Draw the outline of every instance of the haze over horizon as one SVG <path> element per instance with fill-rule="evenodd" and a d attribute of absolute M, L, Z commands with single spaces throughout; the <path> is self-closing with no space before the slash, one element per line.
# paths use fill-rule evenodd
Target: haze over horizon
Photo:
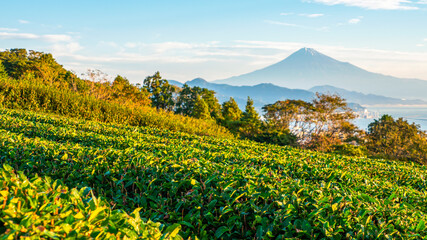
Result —
<path fill-rule="evenodd" d="M 299 49 L 305 47 L 311 48 L 340 61 L 349 62 L 368 71 L 403 78 L 415 78 L 427 80 L 427 29 L 423 26 L 427 19 L 427 0 L 309 0 L 229 1 L 223 0 L 211 2 L 189 1 L 129 1 L 125 4 L 113 1 L 95 2 L 77 1 L 69 2 L 20 0 L 3 2 L 4 9 L 19 9 L 19 11 L 4 11 L 0 17 L 0 49 L 23 48 L 52 53 L 56 59 L 68 69 L 83 73 L 89 68 L 101 70 L 113 77 L 117 74 L 123 75 L 135 83 L 140 82 L 148 75 L 160 70 L 163 77 L 183 82 L 199 77 L 212 81 L 248 73 L 281 61 Z"/>

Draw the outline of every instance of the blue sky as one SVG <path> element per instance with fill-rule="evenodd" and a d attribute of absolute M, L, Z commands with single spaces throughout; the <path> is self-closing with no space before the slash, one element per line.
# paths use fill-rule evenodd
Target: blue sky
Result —
<path fill-rule="evenodd" d="M 110 0 L 98 1 L 33 1 L 16 0 L 3 2 L 0 18 L 0 49 L 23 48 L 53 53 L 60 63 L 79 74 L 89 69 L 98 69 L 112 76 L 119 74 L 129 78 L 134 83 L 142 81 L 147 76 L 159 70 L 164 78 L 186 81 L 199 76 L 211 81 L 252 71 L 280 61 L 301 47 L 311 47 L 336 59 L 349 62 L 370 71 L 401 77 L 427 79 L 427 0 L 225 0 L 207 1 L 203 0 L 115 1 Z"/>

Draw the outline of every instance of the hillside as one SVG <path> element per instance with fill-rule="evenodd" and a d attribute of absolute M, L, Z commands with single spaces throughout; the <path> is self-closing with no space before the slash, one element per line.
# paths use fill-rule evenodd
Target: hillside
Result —
<path fill-rule="evenodd" d="M 144 211 L 138 210 L 142 218 L 168 225 L 179 224 L 183 227 L 179 234 L 185 238 L 214 239 L 277 239 L 292 238 L 307 239 L 336 238 L 371 239 L 375 238 L 394 239 L 419 239 L 427 236 L 426 221 L 426 167 L 410 163 L 332 155 L 246 141 L 193 135 L 152 128 L 95 122 L 22 111 L 0 109 L 0 164 L 7 164 L 31 177 L 36 174 L 61 180 L 69 187 L 91 187 L 95 195 L 104 198 L 114 206 L 131 213 L 140 206 Z M 9 225 L 0 226 L 0 235 L 9 230 Z"/>
<path fill-rule="evenodd" d="M 113 82 L 109 82 L 102 78 L 97 79 L 104 74 L 96 71 L 89 71 L 89 80 L 79 78 L 73 73 L 57 63 L 51 54 L 22 49 L 13 49 L 0 52 L 0 107 L 12 109 L 19 109 L 58 114 L 66 116 L 111 123 L 119 123 L 137 126 L 147 126 L 202 135 L 215 135 L 219 137 L 233 137 L 229 131 L 215 122 L 179 115 L 172 112 L 154 108 L 150 106 L 151 102 L 150 95 L 146 89 L 132 84 L 125 78 L 118 75 Z"/>
<path fill-rule="evenodd" d="M 359 92 L 366 94 L 376 94 L 394 98 L 415 99 L 421 99 L 427 101 L 427 81 L 415 79 L 403 79 L 385 75 L 369 72 L 346 62 L 341 62 L 310 48 L 302 48 L 285 59 L 277 63 L 255 71 L 241 75 L 221 80 L 214 81 L 215 83 L 235 85 L 235 86 L 248 85 L 256 85 L 262 83 L 271 83 L 280 86 L 297 89 L 307 89 L 321 85 L 330 85 L 336 87 Z"/>

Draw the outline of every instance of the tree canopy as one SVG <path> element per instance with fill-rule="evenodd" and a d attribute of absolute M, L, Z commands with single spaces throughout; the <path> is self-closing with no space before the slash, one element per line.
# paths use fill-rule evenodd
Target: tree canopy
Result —
<path fill-rule="evenodd" d="M 236 121 L 240 120 L 242 116 L 242 112 L 238 106 L 238 105 L 234 99 L 235 98 L 230 97 L 229 101 L 224 102 L 222 105 L 222 114 L 226 122 L 227 121 Z"/>
<path fill-rule="evenodd" d="M 389 115 L 384 115 L 379 119 L 368 125 L 368 141 L 367 145 L 369 150 L 373 153 L 381 156 L 394 159 L 409 160 L 424 164 L 427 164 L 427 136 L 426 132 L 420 130 L 419 126 L 413 123 L 411 124 L 402 118 L 396 120 Z"/>
<path fill-rule="evenodd" d="M 156 72 L 154 75 L 146 77 L 144 81 L 144 88 L 151 94 L 150 98 L 152 102 L 152 106 L 158 109 L 162 109 L 171 111 L 174 107 L 173 95 L 175 91 L 175 88 L 169 84 L 167 80 L 161 77 L 159 72 Z"/>
<path fill-rule="evenodd" d="M 358 129 L 349 121 L 355 118 L 352 110 L 348 108 L 346 101 L 337 95 L 329 95 L 317 93 L 315 99 L 311 102 L 306 102 L 302 100 L 293 100 L 277 101 L 276 103 L 267 105 L 263 107 L 265 114 L 264 116 L 270 127 L 283 131 L 287 130 L 292 134 L 297 136 L 299 145 L 306 147 L 324 151 L 330 151 L 334 145 L 341 144 L 355 135 Z"/>
<path fill-rule="evenodd" d="M 215 96 L 215 91 L 195 86 L 191 87 L 185 84 L 179 92 L 176 102 L 175 113 L 181 114 L 189 116 L 193 116 L 196 103 L 201 100 L 197 99 L 200 98 L 206 103 L 208 112 L 211 118 L 218 120 L 222 118 L 221 113 L 221 106 L 218 101 L 218 100 Z"/>
<path fill-rule="evenodd" d="M 193 117 L 201 119 L 209 119 L 211 118 L 208 104 L 199 96 L 197 96 L 196 99 L 194 106 L 194 108 L 192 114 Z"/>

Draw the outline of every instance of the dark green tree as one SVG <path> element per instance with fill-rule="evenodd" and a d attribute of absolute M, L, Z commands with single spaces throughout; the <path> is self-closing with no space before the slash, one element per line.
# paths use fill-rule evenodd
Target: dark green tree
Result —
<path fill-rule="evenodd" d="M 221 106 L 218 102 L 218 100 L 215 96 L 215 92 L 211 90 L 205 88 L 201 88 L 196 86 L 195 87 L 191 87 L 185 84 L 179 93 L 177 98 L 175 112 L 181 114 L 189 116 L 193 116 L 194 108 L 198 97 L 201 97 L 207 105 L 209 113 L 211 117 L 217 120 L 221 118 Z"/>
<path fill-rule="evenodd" d="M 222 113 L 223 117 L 226 122 L 231 121 L 238 121 L 240 120 L 242 116 L 242 112 L 238 106 L 234 98 L 230 97 L 229 101 L 224 102 L 222 105 Z"/>
<path fill-rule="evenodd" d="M 12 50 L 8 50 L 1 52 L 0 53 L 0 59 L 4 65 L 5 69 L 9 76 L 15 79 L 19 79 L 23 75 L 31 70 L 31 68 L 29 64 L 28 53 L 26 49 L 10 49 Z"/>
<path fill-rule="evenodd" d="M 367 141 L 368 139 L 367 147 L 373 154 L 392 159 L 408 160 L 423 164 L 427 164 L 427 135 L 425 131 L 420 130 L 420 126 L 413 123 L 411 124 L 402 118 L 396 120 L 389 115 L 384 115 L 379 119 L 368 125 Z"/>
<path fill-rule="evenodd" d="M 158 109 L 162 109 L 171 111 L 174 107 L 174 102 L 173 98 L 175 89 L 172 85 L 170 85 L 166 79 L 162 79 L 159 72 L 156 72 L 153 76 L 149 76 L 145 78 L 143 87 L 151 94 L 150 98 L 152 102 L 152 106 Z"/>
<path fill-rule="evenodd" d="M 246 106 L 244 111 L 240 122 L 239 133 L 242 137 L 254 140 L 257 140 L 258 136 L 262 133 L 263 125 L 258 114 L 253 105 L 253 100 L 249 97 L 248 97 Z"/>
<path fill-rule="evenodd" d="M 184 84 L 184 85 L 180 91 L 177 98 L 175 110 L 175 113 L 184 115 L 189 116 L 193 115 L 193 111 L 195 103 L 197 99 L 198 94 L 197 87 L 192 88 L 186 84 Z"/>
<path fill-rule="evenodd" d="M 1 59 L 0 62 L 0 78 L 7 78 L 8 76 L 8 75 L 3 65 Z"/>
<path fill-rule="evenodd" d="M 211 118 L 216 119 L 218 122 L 222 120 L 221 105 L 220 105 L 218 100 L 215 96 L 215 91 L 207 89 L 208 88 L 202 88 L 201 96 L 208 106 Z"/>
<path fill-rule="evenodd" d="M 196 101 L 194 105 L 192 116 L 196 118 L 203 119 L 211 119 L 211 118 L 208 105 L 207 104 L 200 96 L 196 96 Z"/>
<path fill-rule="evenodd" d="M 259 121 L 259 117 L 260 118 L 258 113 L 255 109 L 253 105 L 254 103 L 252 99 L 248 96 L 246 105 L 245 109 L 244 113 L 243 111 L 242 121 Z"/>

